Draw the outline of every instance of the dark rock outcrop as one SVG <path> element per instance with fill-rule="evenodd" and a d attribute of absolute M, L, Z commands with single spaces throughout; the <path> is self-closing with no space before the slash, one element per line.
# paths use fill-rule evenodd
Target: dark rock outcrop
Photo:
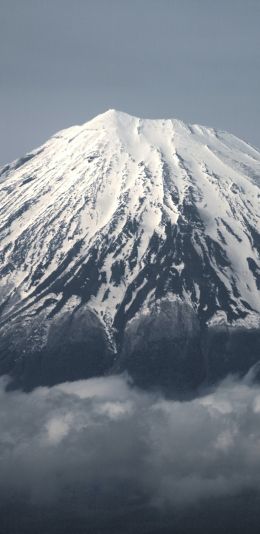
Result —
<path fill-rule="evenodd" d="M 20 388 L 28 390 L 40 385 L 50 386 L 62 382 L 94 377 L 104 375 L 112 365 L 114 356 L 103 326 L 98 317 L 89 309 L 85 305 L 72 313 L 68 312 L 60 314 L 56 319 L 50 322 L 44 314 L 29 321 L 27 330 L 25 323 L 16 322 L 8 327 L 0 342 L 0 374 L 7 374 L 11 376 L 10 388 Z"/>
<path fill-rule="evenodd" d="M 170 301 L 165 299 L 148 311 L 137 315 L 128 325 L 126 329 L 121 353 L 116 367 L 121 371 L 125 370 L 132 376 L 135 383 L 141 387 L 152 389 L 162 389 L 167 395 L 182 397 L 193 394 L 205 379 L 206 375 L 206 368 L 202 351 L 200 325 L 196 314 L 188 304 L 178 301 Z"/>
<path fill-rule="evenodd" d="M 211 384 L 223 379 L 228 375 L 234 375 L 238 377 L 243 377 L 260 359 L 260 330 L 256 328 L 234 327 L 225 325 L 208 327 L 204 334 L 202 341 L 203 351 L 205 357 L 205 361 L 207 365 L 207 383 Z"/>

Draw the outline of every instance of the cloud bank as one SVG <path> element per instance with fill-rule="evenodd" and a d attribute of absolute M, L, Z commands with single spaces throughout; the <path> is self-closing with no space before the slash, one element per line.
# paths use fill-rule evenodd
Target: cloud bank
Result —
<path fill-rule="evenodd" d="M 231 380 L 224 381 L 215 391 L 200 398 L 185 402 L 168 401 L 157 395 L 142 392 L 132 387 L 127 378 L 117 376 L 63 384 L 50 388 L 39 388 L 29 394 L 18 392 L 5 392 L 6 379 L 1 380 L 0 399 L 0 501 L 3 506 L 13 499 L 34 506 L 49 507 L 61 502 L 74 502 L 85 510 L 103 510 L 116 507 L 130 510 L 137 506 L 150 506 L 155 508 L 176 510 L 219 498 L 235 496 L 248 491 L 260 491 L 260 388 L 244 383 L 237 383 Z"/>

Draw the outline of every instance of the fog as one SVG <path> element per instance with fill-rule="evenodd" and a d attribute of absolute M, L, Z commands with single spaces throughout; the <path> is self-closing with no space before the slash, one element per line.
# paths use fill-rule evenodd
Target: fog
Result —
<path fill-rule="evenodd" d="M 206 504 L 209 500 L 231 498 L 260 489 L 260 388 L 245 381 L 239 383 L 230 378 L 223 382 L 213 391 L 193 400 L 183 402 L 169 401 L 158 395 L 143 392 L 133 387 L 127 376 L 116 376 L 63 384 L 50 388 L 39 388 L 28 394 L 18 391 L 6 392 L 7 377 L 1 379 L 0 398 L 0 498 L 3 520 L 5 507 L 12 502 L 22 502 L 24 506 L 45 510 L 69 502 L 77 506 L 77 515 L 81 511 L 120 510 L 131 510 L 137 507 L 147 507 L 162 513 L 188 509 L 193 506 Z"/>
<path fill-rule="evenodd" d="M 214 393 L 188 402 L 173 402 L 135 390 L 123 377 L 109 377 L 64 384 L 50 388 L 39 388 L 30 394 L 18 392 L 5 393 L 3 379 L 1 385 L 1 407 L 0 418 L 1 434 L 0 465 L 1 469 L 0 490 L 6 497 L 7 491 L 24 492 L 31 501 L 56 500 L 65 487 L 79 484 L 87 488 L 94 484 L 100 488 L 100 494 L 106 493 L 106 483 L 109 483 L 109 490 L 118 483 L 130 484 L 133 492 L 140 491 L 145 492 L 148 498 L 160 506 L 172 503 L 177 505 L 211 496 L 235 493 L 249 487 L 260 489 L 260 393 L 259 389 L 229 381 L 222 383 Z"/>

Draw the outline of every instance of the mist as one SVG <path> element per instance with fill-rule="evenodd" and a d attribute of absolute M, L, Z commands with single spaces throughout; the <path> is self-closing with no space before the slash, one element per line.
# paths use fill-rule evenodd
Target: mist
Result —
<path fill-rule="evenodd" d="M 127 376 L 115 376 L 62 384 L 51 388 L 41 387 L 28 394 L 20 391 L 6 392 L 7 378 L 1 378 L 0 397 L 0 506 L 2 526 L 15 519 L 7 514 L 11 503 L 17 507 L 18 514 L 25 511 L 27 519 L 37 510 L 43 514 L 55 510 L 55 514 L 67 517 L 71 514 L 89 521 L 113 511 L 124 515 L 137 510 L 149 510 L 166 517 L 178 514 L 186 514 L 195 507 L 205 507 L 222 499 L 236 499 L 249 494 L 258 494 L 260 487 L 260 389 L 254 385 L 228 378 L 213 391 L 193 400 L 183 402 L 169 401 L 159 395 L 143 392 L 134 387 Z"/>

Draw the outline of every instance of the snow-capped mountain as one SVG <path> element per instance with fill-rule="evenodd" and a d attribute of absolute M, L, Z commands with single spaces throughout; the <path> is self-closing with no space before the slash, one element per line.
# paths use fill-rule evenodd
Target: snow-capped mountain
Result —
<path fill-rule="evenodd" d="M 39 148 L 0 170 L 0 275 L 1 329 L 4 348 L 0 370 L 11 372 L 13 361 L 23 361 L 30 354 L 39 353 L 48 345 L 53 327 L 61 322 L 67 333 L 67 320 L 77 323 L 72 338 L 88 343 L 85 336 L 91 322 L 92 333 L 102 327 L 102 339 L 110 355 L 108 369 L 136 320 L 166 308 L 160 303 L 171 302 L 185 316 L 188 308 L 202 327 L 222 324 L 259 329 L 260 306 L 259 289 L 259 196 L 260 152 L 233 135 L 198 125 L 187 125 L 178 120 L 145 120 L 112 109 L 86 123 L 59 132 Z"/>

